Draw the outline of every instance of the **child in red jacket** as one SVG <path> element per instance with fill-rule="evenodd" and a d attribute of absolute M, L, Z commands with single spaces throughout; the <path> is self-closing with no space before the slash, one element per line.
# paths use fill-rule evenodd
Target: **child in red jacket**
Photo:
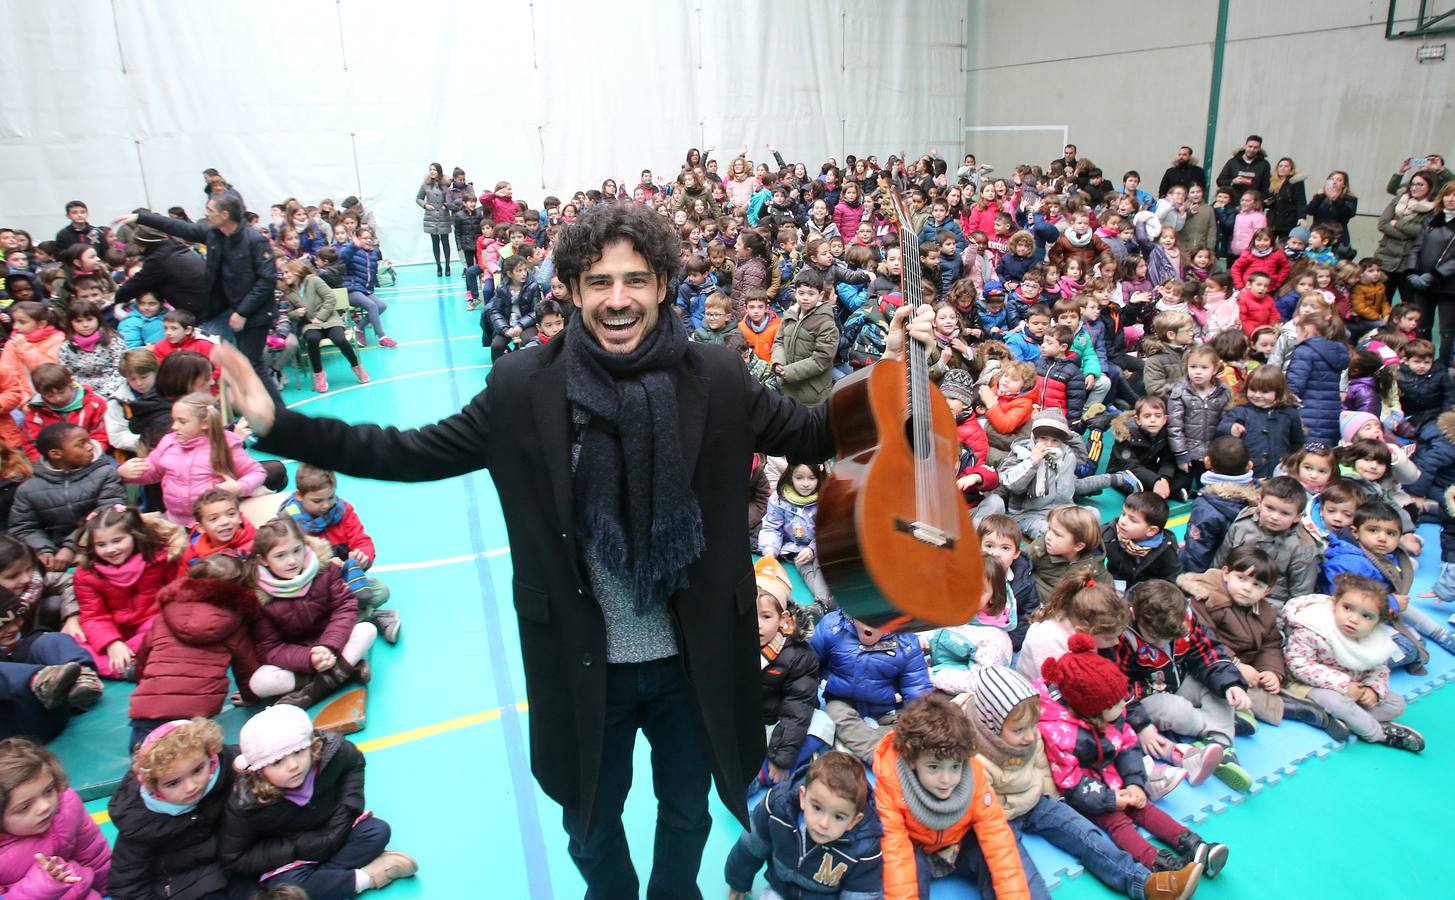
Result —
<path fill-rule="evenodd" d="M 214 342 L 195 332 L 196 323 L 195 316 L 187 310 L 175 309 L 166 313 L 163 319 L 164 340 L 152 344 L 150 348 L 159 361 L 175 351 L 187 350 L 199 353 L 210 360 Z"/>
<path fill-rule="evenodd" d="M 249 688 L 249 681 L 260 665 L 247 625 L 258 614 L 258 601 L 244 562 L 233 557 L 215 553 L 188 570 L 185 576 L 164 587 L 157 596 L 158 613 L 136 653 L 136 668 L 140 682 L 130 699 L 131 743 L 133 750 L 157 725 L 177 719 L 214 716 L 221 712 L 230 690 L 229 667 L 239 688 L 239 701 L 251 703 L 256 700 Z"/>
<path fill-rule="evenodd" d="M 80 610 L 80 625 L 84 635 L 82 645 L 95 660 L 97 672 L 103 677 L 135 680 L 134 658 L 158 609 L 156 597 L 163 587 L 180 576 L 180 531 L 158 519 L 144 519 L 136 508 L 114 504 L 97 509 L 86 519 L 80 539 L 81 561 L 74 574 L 74 587 Z"/>
<path fill-rule="evenodd" d="M 345 581 L 358 600 L 360 620 L 373 622 L 381 635 L 390 645 L 397 642 L 401 624 L 397 611 L 379 609 L 389 597 L 388 587 L 365 573 L 376 560 L 375 546 L 351 504 L 337 497 L 337 481 L 333 472 L 302 463 L 295 474 L 295 492 L 283 502 L 278 514 L 292 517 L 306 535 L 321 539 L 329 545 L 336 564 L 341 566 Z"/>
<path fill-rule="evenodd" d="M 1265 228 L 1255 232 L 1251 244 L 1232 265 L 1231 274 L 1235 288 L 1242 289 L 1251 275 L 1256 272 L 1266 272 L 1270 278 L 1268 293 L 1276 296 L 1279 290 L 1288 279 L 1292 266 L 1286 254 L 1279 251 L 1275 245 L 1272 231 Z"/>
<path fill-rule="evenodd" d="M 36 447 L 36 440 L 46 426 L 62 422 L 74 424 L 86 429 L 92 440 L 104 451 L 111 449 L 105 425 L 107 401 L 89 388 L 75 382 L 69 370 L 59 364 L 45 363 L 36 367 L 30 375 L 37 392 L 25 409 L 22 427 L 25 449 L 32 463 L 40 462 L 41 456 Z"/>
<path fill-rule="evenodd" d="M 215 554 L 221 554 L 244 560 L 251 555 L 256 528 L 242 515 L 238 495 L 218 488 L 214 488 L 202 494 L 194 503 L 193 511 L 196 522 L 189 534 L 182 560 L 186 567 L 195 566 L 198 562 Z"/>
<path fill-rule="evenodd" d="M 1266 272 L 1258 271 L 1248 275 L 1245 287 L 1238 295 L 1239 321 L 1244 332 L 1249 338 L 1259 329 L 1265 327 L 1277 327 L 1281 322 L 1273 297 L 1270 292 L 1271 276 Z"/>
<path fill-rule="evenodd" d="M 940 383 L 940 389 L 956 419 L 961 451 L 957 464 L 957 484 L 972 509 L 977 505 L 981 497 L 998 486 L 998 476 L 994 468 L 988 465 L 989 445 L 988 438 L 978 419 L 973 413 L 976 400 L 973 379 L 966 370 L 950 369 Z"/>

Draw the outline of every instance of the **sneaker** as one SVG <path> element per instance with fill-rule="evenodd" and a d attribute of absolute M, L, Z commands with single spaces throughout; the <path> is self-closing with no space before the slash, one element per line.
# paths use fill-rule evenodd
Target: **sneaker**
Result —
<path fill-rule="evenodd" d="M 67 700 L 72 709 L 78 711 L 87 711 L 93 709 L 100 701 L 104 692 L 104 685 L 98 674 L 92 668 L 83 668 L 68 693 Z"/>
<path fill-rule="evenodd" d="M 51 710 L 57 709 L 69 702 L 69 694 L 83 670 L 78 662 L 69 663 L 46 666 L 38 670 L 32 678 L 30 684 L 30 689 L 36 698 L 44 708 Z"/>
<path fill-rule="evenodd" d="M 477 311 L 480 307 L 480 303 L 477 301 L 472 299 L 467 301 L 466 307 L 467 311 Z"/>
<path fill-rule="evenodd" d="M 1199 745 L 1178 744 L 1180 760 L 1174 759 L 1185 771 L 1187 784 L 1200 785 L 1208 780 L 1222 763 L 1224 752 L 1219 744 Z"/>
<path fill-rule="evenodd" d="M 411 857 L 398 851 L 386 850 L 371 862 L 363 866 L 363 871 L 367 874 L 374 889 L 383 889 L 397 880 L 413 877 L 418 871 L 417 862 Z"/>
<path fill-rule="evenodd" d="M 1240 710 L 1235 710 L 1235 737 L 1248 737 L 1257 733 L 1257 720 L 1251 712 Z"/>
<path fill-rule="evenodd" d="M 313 374 L 313 386 L 316 393 L 326 393 L 329 389 L 325 374 L 321 371 Z"/>
<path fill-rule="evenodd" d="M 379 338 L 379 346 L 386 348 L 393 348 L 397 346 L 397 342 L 393 339 L 387 336 Z"/>
<path fill-rule="evenodd" d="M 368 346 L 368 339 L 367 330 L 363 327 L 356 327 L 353 331 L 354 341 L 359 348 L 364 348 Z"/>
<path fill-rule="evenodd" d="M 1150 873 L 1144 885 L 1144 895 L 1147 900 L 1186 900 L 1193 895 L 1205 869 L 1200 863 L 1192 862 L 1175 871 L 1163 871 Z"/>
<path fill-rule="evenodd" d="M 365 384 L 370 382 L 370 377 L 365 369 L 360 364 L 351 368 L 357 380 L 361 384 Z"/>
<path fill-rule="evenodd" d="M 1223 748 L 1222 763 L 1213 772 L 1214 776 L 1230 788 L 1241 793 L 1249 790 L 1253 783 L 1253 779 L 1249 773 L 1239 765 L 1235 751 L 1231 748 Z"/>
<path fill-rule="evenodd" d="M 1144 756 L 1144 766 L 1146 773 L 1148 799 L 1154 802 L 1159 801 L 1169 794 L 1187 778 L 1185 769 L 1154 760 L 1149 756 Z"/>
<path fill-rule="evenodd" d="M 392 645 L 397 643 L 402 625 L 398 612 L 394 610 L 379 609 L 369 619 L 376 627 L 381 638 Z"/>
<path fill-rule="evenodd" d="M 1204 875 L 1210 879 L 1215 878 L 1226 864 L 1229 854 L 1229 848 L 1224 844 L 1199 840 L 1194 851 L 1194 863 L 1202 865 Z"/>
<path fill-rule="evenodd" d="M 1384 723 L 1384 743 L 1390 747 L 1416 753 L 1421 752 L 1425 747 L 1425 740 L 1422 734 L 1407 726 L 1394 722 Z"/>
<path fill-rule="evenodd" d="M 1182 869 L 1189 863 L 1178 853 L 1164 849 L 1157 849 L 1150 869 L 1151 873 L 1174 872 Z"/>

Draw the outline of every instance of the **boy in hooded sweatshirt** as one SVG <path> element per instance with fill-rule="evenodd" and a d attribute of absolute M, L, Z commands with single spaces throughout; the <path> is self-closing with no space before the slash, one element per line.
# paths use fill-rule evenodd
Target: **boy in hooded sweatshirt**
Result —
<path fill-rule="evenodd" d="M 730 900 L 745 900 L 758 869 L 767 861 L 766 882 L 776 896 L 816 900 L 878 900 L 883 892 L 882 829 L 862 763 L 847 753 L 830 750 L 799 770 L 794 777 L 773 786 L 765 799 L 751 810 L 750 829 L 739 836 L 724 865 Z"/>
<path fill-rule="evenodd" d="M 1238 438 L 1224 434 L 1210 442 L 1204 462 L 1207 468 L 1201 477 L 1202 488 L 1194 501 L 1180 556 L 1184 570 L 1192 572 L 1203 571 L 1209 567 L 1233 521 L 1248 507 L 1257 505 L 1259 498 L 1258 491 L 1254 484 L 1246 445 Z"/>
<path fill-rule="evenodd" d="M 875 801 L 883 830 L 883 900 L 912 900 L 929 897 L 931 880 L 954 873 L 978 882 L 982 896 L 1003 900 L 1028 900 L 1031 895 L 1012 831 L 981 764 L 975 758 L 975 733 L 963 712 L 942 695 L 932 693 L 908 705 L 889 738 L 880 742 L 874 754 Z"/>
<path fill-rule="evenodd" d="M 1043 897 L 1049 893 L 1020 836 L 1024 834 L 1036 834 L 1075 858 L 1107 886 L 1135 900 L 1170 900 L 1190 896 L 1202 876 L 1203 866 L 1194 860 L 1174 871 L 1151 871 L 1114 843 L 1070 804 L 1061 802 L 1040 734 L 1041 697 L 1029 681 L 1012 669 L 977 665 L 971 672 L 972 691 L 954 701 L 964 709 L 975 733 L 976 761 L 981 765 L 1012 827 L 1024 870 L 1034 892 Z"/>

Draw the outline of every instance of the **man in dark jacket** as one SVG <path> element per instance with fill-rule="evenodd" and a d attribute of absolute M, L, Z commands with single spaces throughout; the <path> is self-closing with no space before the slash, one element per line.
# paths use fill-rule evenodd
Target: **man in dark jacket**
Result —
<path fill-rule="evenodd" d="M 232 399 L 270 451 L 355 476 L 423 482 L 489 469 L 510 531 L 515 606 L 529 704 L 531 769 L 544 792 L 562 805 L 570 852 L 594 897 L 637 897 L 639 888 L 621 820 L 636 733 L 642 729 L 652 745 L 659 818 L 649 895 L 656 897 L 699 897 L 695 881 L 711 823 L 706 794 L 713 779 L 724 804 L 747 825 L 746 792 L 764 754 L 755 582 L 742 532 L 748 480 L 721 474 L 748 471 L 753 451 L 819 461 L 834 452 L 825 407 L 809 408 L 765 389 L 728 349 L 691 343 L 667 304 L 668 284 L 679 263 L 680 239 L 668 223 L 643 205 L 613 203 L 594 206 L 564 232 L 556 246 L 557 272 L 579 310 L 558 341 L 502 357 L 487 377 L 486 386 L 463 410 L 432 426 L 405 431 L 312 418 L 275 406 L 263 382 L 230 347 L 218 347 L 213 358 L 226 371 Z M 932 342 L 932 311 L 922 306 L 912 326 L 917 342 Z M 900 355 L 908 309 L 891 328 L 886 356 Z"/>
<path fill-rule="evenodd" d="M 1262 149 L 1262 137 L 1257 135 L 1250 135 L 1246 140 L 1242 151 L 1234 154 L 1223 166 L 1216 180 L 1216 185 L 1232 190 L 1235 207 L 1243 192 L 1251 188 L 1266 196 L 1268 191 L 1271 177 L 1271 168 L 1266 155 Z"/>
<path fill-rule="evenodd" d="M 1194 183 L 1206 187 L 1206 171 L 1194 162 L 1192 148 L 1188 146 L 1181 146 L 1173 165 L 1166 169 L 1159 185 L 1157 197 L 1165 197 L 1173 185 L 1188 188 Z"/>
<path fill-rule="evenodd" d="M 252 364 L 265 386 L 276 396 L 276 390 L 264 364 L 265 341 L 276 312 L 275 292 L 277 275 L 271 244 L 265 236 L 243 224 L 243 206 L 236 196 L 224 193 L 212 196 L 207 202 L 205 223 L 188 222 L 151 212 L 133 213 L 118 217 L 114 225 L 138 223 L 193 243 L 206 243 L 207 304 L 221 311 L 218 316 L 204 325 L 205 329 L 236 345 Z"/>
<path fill-rule="evenodd" d="M 132 240 L 141 249 L 142 266 L 117 289 L 116 300 L 117 305 L 129 303 L 145 293 L 152 293 L 173 307 L 190 311 L 200 323 L 210 322 L 223 311 L 209 291 L 206 260 L 188 245 L 172 240 L 165 233 L 139 224 L 132 233 Z"/>

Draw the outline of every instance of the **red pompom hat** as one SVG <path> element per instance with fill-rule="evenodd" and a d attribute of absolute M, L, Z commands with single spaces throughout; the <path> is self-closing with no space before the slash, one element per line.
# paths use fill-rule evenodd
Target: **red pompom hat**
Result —
<path fill-rule="evenodd" d="M 1116 664 L 1096 652 L 1095 641 L 1090 635 L 1077 633 L 1071 636 L 1068 644 L 1070 652 L 1060 657 L 1044 660 L 1041 671 L 1046 681 L 1058 686 L 1064 704 L 1078 716 L 1089 719 L 1099 715 L 1125 699 L 1128 689 L 1128 679 Z"/>

